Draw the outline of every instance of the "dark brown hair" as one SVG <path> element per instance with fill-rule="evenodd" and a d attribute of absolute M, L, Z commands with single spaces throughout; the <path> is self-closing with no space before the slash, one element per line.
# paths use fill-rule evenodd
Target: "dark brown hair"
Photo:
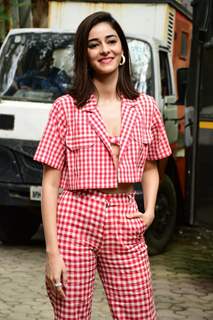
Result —
<path fill-rule="evenodd" d="M 89 33 L 92 28 L 99 23 L 104 22 L 109 23 L 111 26 L 117 33 L 121 42 L 122 47 L 126 60 L 125 64 L 119 67 L 119 73 L 116 91 L 119 96 L 124 95 L 124 97 L 131 99 L 136 99 L 139 94 L 135 89 L 131 81 L 130 72 L 130 60 L 129 51 L 127 43 L 126 38 L 123 31 L 117 21 L 112 17 L 110 13 L 99 11 L 101 12 L 96 12 L 86 17 L 80 24 L 78 28 L 75 36 L 74 47 L 74 65 L 75 77 L 73 86 L 70 92 L 72 96 L 76 101 L 78 107 L 85 105 L 89 98 L 91 94 L 95 92 L 96 89 L 92 81 L 92 73 L 87 59 L 88 39 Z"/>

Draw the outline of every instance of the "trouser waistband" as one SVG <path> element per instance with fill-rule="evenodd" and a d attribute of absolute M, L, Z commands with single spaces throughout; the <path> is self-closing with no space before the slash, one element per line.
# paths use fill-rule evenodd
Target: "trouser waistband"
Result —
<path fill-rule="evenodd" d="M 98 198 L 106 200 L 108 202 L 118 202 L 119 200 L 122 202 L 129 202 L 134 201 L 136 192 L 134 191 L 133 191 L 126 193 L 107 193 L 101 192 L 103 191 L 88 189 L 90 190 L 67 190 L 75 195 L 84 196 L 93 196 L 96 198 Z"/>

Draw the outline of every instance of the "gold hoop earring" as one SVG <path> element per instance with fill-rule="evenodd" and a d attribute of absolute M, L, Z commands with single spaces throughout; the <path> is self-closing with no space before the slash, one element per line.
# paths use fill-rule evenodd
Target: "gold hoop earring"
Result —
<path fill-rule="evenodd" d="M 119 65 L 121 66 L 125 64 L 126 60 L 125 56 L 122 54 L 121 56 L 121 60 Z"/>

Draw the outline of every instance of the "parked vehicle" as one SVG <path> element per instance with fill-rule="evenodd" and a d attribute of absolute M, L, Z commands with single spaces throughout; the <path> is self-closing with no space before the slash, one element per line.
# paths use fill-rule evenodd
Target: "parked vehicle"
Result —
<path fill-rule="evenodd" d="M 30 238 L 36 231 L 40 223 L 39 204 L 41 189 L 41 166 L 32 160 L 32 158 L 48 117 L 48 113 L 52 102 L 59 96 L 69 92 L 73 77 L 73 44 L 75 28 L 82 18 L 89 13 L 84 3 L 67 3 L 67 5 L 76 5 L 75 9 L 69 18 L 72 23 L 72 29 L 69 24 L 70 32 L 62 31 L 62 27 L 67 28 L 53 21 L 53 1 L 50 5 L 50 25 L 60 28 L 60 31 L 49 29 L 21 29 L 13 30 L 9 33 L 2 46 L 0 53 L 0 174 L 0 203 L 1 207 L 0 220 L 0 239 L 5 242 Z M 112 12 L 119 22 L 128 29 L 127 38 L 130 51 L 132 66 L 132 79 L 137 89 L 155 97 L 164 118 L 166 129 L 173 151 L 173 156 L 167 161 L 161 161 L 159 165 L 162 178 L 158 195 L 156 210 L 156 218 L 153 224 L 146 234 L 147 241 L 151 253 L 157 253 L 163 250 L 174 232 L 177 210 L 177 198 L 181 193 L 176 157 L 178 152 L 177 146 L 179 134 L 177 98 L 175 80 L 172 59 L 174 59 L 172 48 L 173 44 L 173 32 L 169 39 L 164 36 L 156 38 L 157 34 L 140 34 L 140 28 L 147 32 L 151 27 L 151 21 L 147 22 L 147 28 L 142 24 L 141 28 L 136 24 L 133 31 L 132 20 L 125 24 L 125 18 L 133 16 L 136 23 L 135 14 L 141 16 L 139 20 L 143 21 L 142 12 L 145 12 L 145 5 L 141 3 L 141 8 L 139 13 L 139 5 L 132 8 L 132 2 L 121 8 L 120 19 L 116 15 L 116 4 L 111 4 L 112 10 L 105 9 Z M 155 13 L 154 17 L 150 10 L 148 21 L 151 13 L 153 26 L 162 25 L 162 18 L 168 19 L 168 8 L 161 8 L 157 4 L 151 8 Z M 141 187 L 136 183 L 137 199 L 140 210 L 143 206 Z M 169 34 L 171 26 L 169 23 L 167 33 L 162 26 L 165 34 Z M 62 12 L 66 21 L 65 11 Z M 79 14 L 75 15 L 77 8 Z M 158 24 L 155 20 L 159 17 Z M 169 7 L 171 11 L 175 7 Z M 9 205 L 10 211 L 6 210 Z M 72 12 L 71 7 L 68 12 Z"/>

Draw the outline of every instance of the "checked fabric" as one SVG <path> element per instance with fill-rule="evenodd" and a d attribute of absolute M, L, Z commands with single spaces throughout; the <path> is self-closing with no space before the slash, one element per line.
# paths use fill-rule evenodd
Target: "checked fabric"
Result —
<path fill-rule="evenodd" d="M 141 218 L 127 219 L 126 214 L 136 212 L 138 208 L 134 197 L 134 193 L 124 194 L 105 194 L 95 191 L 66 191 L 61 194 L 59 198 L 57 221 L 57 229 L 59 248 L 66 266 L 68 275 L 68 282 L 64 289 L 66 297 L 63 301 L 51 292 L 47 286 L 47 290 L 54 309 L 55 316 L 55 320 L 91 320 L 91 310 L 94 287 L 95 273 L 98 270 L 108 301 L 112 315 L 114 320 L 156 320 L 156 315 L 153 297 L 150 268 L 146 245 L 144 241 L 145 224 Z"/>
<path fill-rule="evenodd" d="M 98 110 L 96 97 L 92 95 L 85 106 L 80 109 L 77 108 L 72 97 L 68 94 L 57 99 L 50 110 L 49 119 L 34 157 L 35 160 L 61 171 L 60 187 L 64 190 L 59 196 L 57 210 L 57 233 L 59 248 L 68 272 L 68 283 L 64 288 L 66 296 L 65 300 L 59 299 L 47 285 L 47 290 L 54 309 L 55 320 L 90 320 L 95 274 L 98 269 L 114 320 L 157 320 L 153 297 L 150 268 L 146 245 L 144 241 L 144 233 L 146 226 L 141 218 L 129 219 L 125 215 L 138 211 L 134 193 L 122 194 L 107 194 L 100 192 L 102 188 L 117 188 L 119 183 L 128 183 L 141 182 L 146 160 L 156 160 L 170 156 L 171 151 L 160 112 L 153 98 L 142 93 L 137 100 L 130 100 L 122 97 L 121 106 L 121 130 L 119 138 L 120 149 L 118 163 L 115 163 L 109 137 L 101 116 Z"/>
<path fill-rule="evenodd" d="M 62 171 L 62 174 L 60 186 L 64 189 L 72 190 L 87 189 L 116 188 L 119 183 L 129 183 L 140 182 L 143 174 L 146 159 L 151 160 L 155 160 L 167 157 L 171 154 L 171 151 L 160 112 L 153 98 L 142 93 L 137 100 L 132 100 L 126 99 L 122 96 L 121 107 L 122 120 L 121 118 L 120 149 L 118 165 L 117 167 L 113 159 L 113 154 L 108 134 L 100 114 L 97 107 L 96 97 L 93 94 L 86 105 L 80 109 L 77 108 L 71 96 L 67 95 L 58 98 L 51 108 L 49 119 L 33 159 Z"/>

